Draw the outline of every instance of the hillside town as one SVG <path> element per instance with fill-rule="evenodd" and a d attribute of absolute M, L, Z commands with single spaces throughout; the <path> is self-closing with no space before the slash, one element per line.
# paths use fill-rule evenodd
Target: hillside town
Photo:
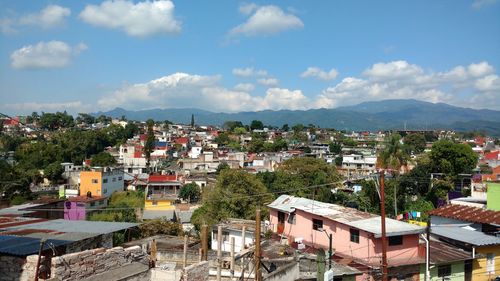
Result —
<path fill-rule="evenodd" d="M 477 132 L 460 132 L 448 130 L 397 130 L 356 132 L 319 127 L 313 124 L 286 124 L 276 128 L 254 119 L 249 125 L 238 121 L 226 121 L 220 126 L 199 125 L 194 114 L 183 124 L 175 124 L 167 120 L 139 121 L 81 114 L 75 118 L 65 112 L 34 114 L 26 116 L 2 116 L 0 123 L 0 280 L 358 280 L 496 280 L 500 274 L 500 139 Z"/>

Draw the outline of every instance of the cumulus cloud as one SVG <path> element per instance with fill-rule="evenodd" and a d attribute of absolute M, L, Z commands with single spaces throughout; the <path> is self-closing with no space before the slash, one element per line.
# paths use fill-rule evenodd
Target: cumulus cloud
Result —
<path fill-rule="evenodd" d="M 332 68 L 331 70 L 327 72 L 317 67 L 310 67 L 300 75 L 303 78 L 314 77 L 318 79 L 325 80 L 331 80 L 335 79 L 338 75 L 338 71 L 337 70 Z"/>
<path fill-rule="evenodd" d="M 239 8 L 241 13 L 247 14 L 251 14 L 247 21 L 235 27 L 229 31 L 229 35 L 234 36 L 238 35 L 253 36 L 262 36 L 271 35 L 293 29 L 298 29 L 303 28 L 304 25 L 301 19 L 291 13 L 287 13 L 277 6 L 271 5 L 258 7 L 250 4 Z"/>
<path fill-rule="evenodd" d="M 257 82 L 258 83 L 261 85 L 266 86 L 271 86 L 269 87 L 275 86 L 279 84 L 279 81 L 275 78 L 260 78 L 262 79 L 258 79 Z"/>
<path fill-rule="evenodd" d="M 266 70 L 257 70 L 251 67 L 246 67 L 248 68 L 234 68 L 232 71 L 233 75 L 241 77 L 245 77 L 262 76 L 267 76 L 268 74 Z"/>
<path fill-rule="evenodd" d="M 70 101 L 66 102 L 44 103 L 28 102 L 30 103 L 16 103 L 6 104 L 0 105 L 1 110 L 6 110 L 14 112 L 17 114 L 29 114 L 35 111 L 39 112 L 43 111 L 45 112 L 66 111 L 71 114 L 74 114 L 84 112 L 89 112 L 94 111 L 95 107 L 91 105 L 82 103 L 81 101 Z"/>
<path fill-rule="evenodd" d="M 308 98 L 299 90 L 292 90 L 277 88 L 268 89 L 264 96 L 251 95 L 253 84 L 239 84 L 233 89 L 229 89 L 220 85 L 220 76 L 206 76 L 183 73 L 175 73 L 148 82 L 124 86 L 98 100 L 98 107 L 103 110 L 111 109 L 120 106 L 129 109 L 168 108 L 179 108 L 194 107 L 221 112 L 230 112 L 271 109 L 296 109 L 308 107 Z"/>
<path fill-rule="evenodd" d="M 86 45 L 82 43 L 75 46 L 71 46 L 64 42 L 60 41 L 51 41 L 47 42 L 40 42 L 35 45 L 28 45 L 14 51 L 11 55 L 11 67 L 18 69 L 32 69 L 55 68 L 61 68 L 70 64 L 72 58 L 79 54 L 81 52 L 87 49 Z"/>
<path fill-rule="evenodd" d="M 176 20 L 174 14 L 174 5 L 170 0 L 150 1 L 139 2 L 135 4 L 134 2 L 125 0 L 107 0 L 98 5 L 87 5 L 84 10 L 80 13 L 79 17 L 85 22 L 96 26 L 121 30 L 131 36 L 140 37 L 146 37 L 158 34 L 178 33 L 182 30 L 180 21 Z"/>
<path fill-rule="evenodd" d="M 487 6 L 493 5 L 498 1 L 496 0 L 473 0 L 472 7 L 476 9 L 480 9 Z"/>
<path fill-rule="evenodd" d="M 363 101 L 390 99 L 417 99 L 432 102 L 445 102 L 469 107 L 473 105 L 470 101 L 470 96 L 492 96 L 499 88 L 500 83 L 497 75 L 493 74 L 494 68 L 487 62 L 473 63 L 467 66 L 457 66 L 447 71 L 439 72 L 426 71 L 420 66 L 402 60 L 375 64 L 363 71 L 362 77 L 346 77 L 338 84 L 326 89 L 317 97 L 316 106 L 324 105 L 331 107 L 356 104 Z M 500 106 L 497 102 L 486 106 L 491 108 Z M 475 104 L 479 106 L 485 106 L 484 102 Z"/>
<path fill-rule="evenodd" d="M 23 15 L 16 17 L 4 18 L 0 19 L 0 28 L 3 33 L 15 33 L 19 27 L 24 26 L 33 26 L 40 27 L 46 29 L 58 27 L 64 25 L 67 17 L 71 16 L 71 9 L 57 5 L 48 5 L 39 12 Z"/>
<path fill-rule="evenodd" d="M 239 9 L 240 13 L 245 14 L 243 15 L 248 15 L 255 11 L 257 8 L 258 10 L 258 5 L 257 5 L 254 3 L 246 3 L 241 5 L 240 5 Z"/>
<path fill-rule="evenodd" d="M 234 89 L 238 91 L 251 92 L 255 89 L 255 86 L 253 84 L 249 83 L 240 83 L 235 86 Z"/>

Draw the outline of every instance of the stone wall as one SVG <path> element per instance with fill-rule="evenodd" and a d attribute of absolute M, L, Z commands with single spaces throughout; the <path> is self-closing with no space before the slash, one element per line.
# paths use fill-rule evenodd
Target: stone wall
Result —
<path fill-rule="evenodd" d="M 183 275 L 181 280 L 184 281 L 201 281 L 208 280 L 209 276 L 209 265 L 208 261 L 204 261 L 189 266 L 184 269 Z"/>
<path fill-rule="evenodd" d="M 131 247 L 125 249 L 121 247 L 117 247 L 109 249 L 101 248 L 74 253 L 53 257 L 50 261 L 46 261 L 50 268 L 50 275 L 47 279 L 41 278 L 39 280 L 75 280 L 87 278 L 131 265 L 136 264 L 148 265 L 148 257 L 144 251 L 139 247 Z M 34 278 L 38 256 L 32 255 L 25 258 L 1 257 L 1 273 L 0 280 L 3 281 L 17 280 L 22 281 L 33 280 Z"/>

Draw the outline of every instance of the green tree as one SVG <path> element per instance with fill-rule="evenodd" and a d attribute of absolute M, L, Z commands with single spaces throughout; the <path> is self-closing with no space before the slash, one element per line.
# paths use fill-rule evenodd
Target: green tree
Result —
<path fill-rule="evenodd" d="M 46 166 L 46 167 L 44 170 L 44 176 L 48 178 L 49 180 L 54 181 L 61 179 L 61 177 L 64 171 L 64 169 L 60 162 L 55 162 Z"/>
<path fill-rule="evenodd" d="M 186 184 L 181 188 L 179 193 L 179 197 L 191 203 L 194 203 L 199 201 L 201 194 L 200 188 L 199 187 L 196 183 L 192 182 L 193 183 Z"/>
<path fill-rule="evenodd" d="M 218 136 L 213 140 L 220 146 L 224 146 L 228 144 L 229 144 L 230 140 L 228 133 L 224 132 L 222 132 L 218 134 Z"/>
<path fill-rule="evenodd" d="M 281 129 L 283 131 L 288 132 L 290 129 L 288 124 L 284 124 Z"/>
<path fill-rule="evenodd" d="M 342 147 L 340 143 L 336 142 L 330 142 L 329 145 L 329 149 L 331 153 L 336 154 L 340 154 L 342 151 Z"/>
<path fill-rule="evenodd" d="M 250 125 L 250 129 L 253 130 L 262 130 L 264 127 L 263 122 L 262 122 L 258 120 L 253 120 Z"/>
<path fill-rule="evenodd" d="M 106 152 L 100 152 L 92 157 L 91 160 L 92 165 L 95 166 L 103 167 L 112 166 L 116 165 L 117 161 L 116 160 L 110 153 Z"/>
<path fill-rule="evenodd" d="M 198 209 L 193 213 L 192 222 L 198 227 L 204 223 L 211 225 L 215 224 L 224 219 L 231 218 L 255 219 L 255 211 L 258 206 L 264 207 L 268 203 L 272 202 L 273 198 L 271 194 L 267 193 L 267 189 L 256 176 L 241 170 L 229 169 L 221 170 L 221 172 L 217 178 L 217 183 L 214 189 L 208 193 L 208 195 L 204 201 L 202 207 Z M 267 209 L 263 208 L 261 214 L 263 218 L 267 217 Z"/>
<path fill-rule="evenodd" d="M 471 147 L 465 144 L 459 144 L 446 140 L 441 140 L 434 143 L 429 156 L 431 161 L 431 168 L 434 173 L 440 172 L 455 176 L 462 173 L 469 173 L 477 166 L 478 156 L 473 151 Z"/>
<path fill-rule="evenodd" d="M 244 127 L 244 126 L 241 121 L 227 121 L 223 123 L 223 128 L 228 131 L 234 131 L 235 128 L 240 127 Z"/>
<path fill-rule="evenodd" d="M 191 124 L 190 124 L 193 129 L 195 126 L 195 121 L 194 114 L 192 114 L 191 117 Z"/>
<path fill-rule="evenodd" d="M 85 113 L 79 113 L 77 119 L 76 117 L 76 122 L 79 123 L 84 123 L 88 125 L 91 124 L 95 123 L 95 117 L 89 114 Z"/>
<path fill-rule="evenodd" d="M 216 173 L 217 175 L 221 173 L 221 171 L 225 170 L 226 169 L 230 169 L 229 163 L 228 165 L 226 162 L 222 162 L 217 166 Z"/>
<path fill-rule="evenodd" d="M 147 136 L 146 141 L 144 147 L 144 152 L 146 160 L 146 165 L 149 171 L 150 162 L 151 158 L 151 153 L 153 152 L 155 139 L 153 127 L 155 122 L 151 119 L 150 119 L 146 121 L 147 127 Z"/>
<path fill-rule="evenodd" d="M 150 237 L 156 235 L 169 235 L 178 236 L 183 233 L 182 227 L 181 223 L 168 221 L 164 219 L 154 219 L 141 224 L 139 227 L 141 235 L 141 237 Z"/>
<path fill-rule="evenodd" d="M 385 147 L 383 151 L 379 155 L 378 159 L 380 166 L 384 168 L 394 170 L 395 174 L 399 174 L 401 167 L 406 165 L 409 160 L 409 156 L 405 150 L 404 146 L 400 143 L 401 138 L 398 134 L 394 134 L 389 136 L 385 143 Z"/>
<path fill-rule="evenodd" d="M 410 134 L 406 136 L 405 135 L 404 141 L 405 145 L 407 145 L 410 152 L 417 154 L 423 152 L 426 146 L 426 141 L 424 135 L 415 133 L 416 134 Z"/>

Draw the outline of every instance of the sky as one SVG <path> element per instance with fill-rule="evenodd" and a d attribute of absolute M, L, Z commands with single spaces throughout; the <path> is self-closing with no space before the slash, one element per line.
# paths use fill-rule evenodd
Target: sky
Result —
<path fill-rule="evenodd" d="M 500 0 L 361 1 L 357 0 L 327 1 L 246 1 L 224 0 L 211 1 L 175 0 L 146 1 L 108 0 L 104 1 L 40 0 L 0 0 L 0 112 L 11 115 L 61 111 L 72 113 L 105 111 L 119 107 L 131 110 L 159 108 L 198 108 L 216 112 L 230 112 L 289 109 L 300 110 L 346 106 L 368 101 L 411 98 L 431 102 L 441 102 L 464 107 L 500 110 Z"/>

